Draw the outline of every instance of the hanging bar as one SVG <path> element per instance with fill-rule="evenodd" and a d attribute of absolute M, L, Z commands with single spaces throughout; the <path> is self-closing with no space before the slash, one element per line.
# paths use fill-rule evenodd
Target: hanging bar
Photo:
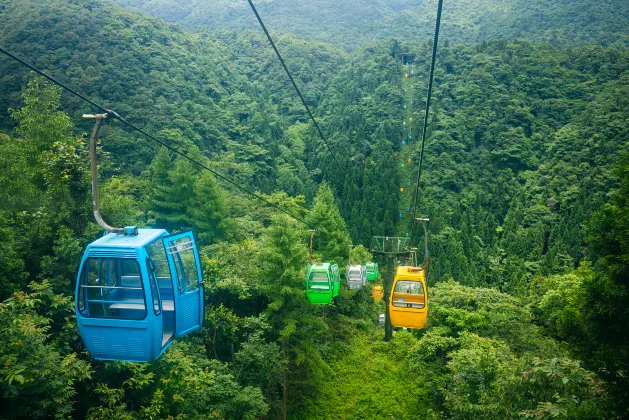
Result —
<path fill-rule="evenodd" d="M 91 134 L 90 143 L 90 156 L 91 166 L 92 188 L 92 199 L 94 216 L 97 222 L 103 229 L 109 233 L 116 233 L 127 234 L 127 229 L 123 228 L 116 228 L 112 227 L 105 222 L 100 214 L 98 188 L 98 167 L 96 146 L 98 133 L 102 124 L 103 120 L 107 118 L 109 114 L 84 114 L 82 118 L 89 119 L 95 119 L 95 123 Z M 137 235 L 137 229 L 135 231 Z"/>

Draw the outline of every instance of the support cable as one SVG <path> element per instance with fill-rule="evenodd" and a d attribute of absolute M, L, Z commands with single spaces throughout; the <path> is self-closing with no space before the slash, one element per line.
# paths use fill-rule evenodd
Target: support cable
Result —
<path fill-rule="evenodd" d="M 345 173 L 336 156 L 332 150 L 321 129 L 305 100 L 292 75 L 285 63 L 272 38 L 253 3 L 252 0 L 247 0 L 258 21 L 267 37 L 281 64 L 289 78 L 307 112 L 315 127 L 320 137 L 326 146 L 340 171 Z"/>
<path fill-rule="evenodd" d="M 422 167 L 424 155 L 424 149 L 426 137 L 428 121 L 429 111 L 431 100 L 434 72 L 437 52 L 441 18 L 442 12 L 443 0 L 439 0 L 438 5 L 437 15 L 434 35 L 432 55 L 427 96 L 426 103 L 423 128 L 422 131 L 422 137 L 419 162 L 414 195 L 413 213 L 412 214 L 411 223 L 416 219 L 416 215 L 420 182 L 422 171 Z"/>
<path fill-rule="evenodd" d="M 0 52 L 16 61 L 65 90 L 96 108 L 106 114 L 110 115 L 128 127 L 140 133 L 149 139 L 158 143 L 172 152 L 186 159 L 200 167 L 210 172 L 218 178 L 234 186 L 240 190 L 258 199 L 267 205 L 281 212 L 304 225 L 309 226 L 307 222 L 285 210 L 256 193 L 240 185 L 228 176 L 223 175 L 204 164 L 180 151 L 129 122 L 116 112 L 106 108 L 94 102 L 78 92 L 32 65 L 1 47 Z"/>

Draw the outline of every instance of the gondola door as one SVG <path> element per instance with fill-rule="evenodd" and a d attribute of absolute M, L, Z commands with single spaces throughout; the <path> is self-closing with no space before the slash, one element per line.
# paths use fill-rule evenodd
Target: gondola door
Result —
<path fill-rule="evenodd" d="M 166 250 L 167 258 L 172 276 L 174 291 L 175 315 L 176 319 L 175 326 L 175 336 L 180 337 L 203 326 L 204 288 L 198 250 L 192 232 L 167 236 L 162 239 Z"/>

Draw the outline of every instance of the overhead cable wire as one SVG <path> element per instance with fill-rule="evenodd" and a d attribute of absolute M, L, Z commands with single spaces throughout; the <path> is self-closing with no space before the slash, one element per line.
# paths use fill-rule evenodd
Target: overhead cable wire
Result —
<path fill-rule="evenodd" d="M 413 211 L 412 215 L 411 223 L 416 217 L 418 198 L 424 155 L 424 150 L 427 130 L 429 111 L 431 100 L 432 91 L 436 58 L 442 11 L 443 0 L 439 0 L 436 21 L 433 43 L 428 89 L 427 94 L 423 127 L 419 162 L 414 195 Z"/>
<path fill-rule="evenodd" d="M 281 64 L 289 78 L 301 101 L 314 125 L 320 137 L 326 146 L 339 169 L 343 172 L 343 168 L 340 164 L 335 154 L 332 150 L 321 129 L 317 121 L 311 111 L 304 98 L 291 73 L 285 63 L 271 36 L 261 18 L 256 8 L 252 2 L 252 0 L 247 0 L 258 21 L 269 41 Z"/>
<path fill-rule="evenodd" d="M 18 62 L 65 90 L 103 112 L 109 114 L 122 123 L 132 129 L 142 134 L 149 139 L 154 141 L 165 147 L 172 152 L 186 159 L 200 167 L 208 171 L 218 178 L 234 186 L 240 190 L 258 199 L 267 205 L 283 213 L 304 225 L 309 226 L 307 222 L 300 218 L 285 210 L 256 193 L 240 185 L 231 178 L 212 169 L 206 165 L 164 142 L 124 119 L 121 115 L 96 103 L 75 90 L 27 62 L 1 47 L 0 52 Z"/>

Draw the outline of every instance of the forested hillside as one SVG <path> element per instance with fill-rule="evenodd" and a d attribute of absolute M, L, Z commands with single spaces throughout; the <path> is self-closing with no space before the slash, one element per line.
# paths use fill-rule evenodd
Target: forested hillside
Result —
<path fill-rule="evenodd" d="M 601 2 L 589 0 L 572 1 L 568 0 L 466 0 L 444 3 L 444 37 L 452 42 L 478 43 L 484 40 L 521 38 L 530 40 L 572 45 L 628 43 L 626 28 L 629 23 L 629 12 L 625 1 L 619 0 L 608 0 Z M 283 32 L 314 38 L 352 50 L 367 42 L 389 38 L 423 41 L 429 38 L 433 30 L 436 1 L 384 0 L 361 1 L 357 0 L 334 1 L 330 0 L 267 0 L 254 3 L 271 28 Z M 114 0 L 117 4 L 177 23 L 190 30 L 206 27 L 210 29 L 257 29 L 257 24 L 246 0 L 215 0 L 209 3 L 201 0 L 182 1 L 176 0 Z"/>
<path fill-rule="evenodd" d="M 275 1 L 259 5 L 270 27 L 298 34 L 272 34 L 333 150 L 322 143 L 264 36 L 252 27 L 246 3 L 214 2 L 203 11 L 217 10 L 209 22 L 197 11 L 200 3 L 124 2 L 193 27 L 208 23 L 193 33 L 102 0 L 0 0 L 0 45 L 222 175 L 226 175 L 307 223 L 299 223 L 111 118 L 105 121 L 99 141 L 102 214 L 110 224 L 194 231 L 199 246 L 206 290 L 203 328 L 177 341 L 156 361 L 148 364 L 94 361 L 78 335 L 73 298 L 77 272 L 85 246 L 103 234 L 92 215 L 87 141 L 92 122 L 80 116 L 97 110 L 2 55 L 0 65 L 0 343 L 0 418 L 296 418 L 502 419 L 507 418 L 623 419 L 629 415 L 629 217 L 629 57 L 623 20 L 629 9 L 625 4 L 552 1 L 540 21 L 534 5 L 463 2 L 446 6 L 438 57 L 418 213 L 430 218 L 429 315 L 425 330 L 398 330 L 388 343 L 377 320 L 385 305 L 371 298 L 371 285 L 350 291 L 344 279 L 339 296 L 326 308 L 309 304 L 303 287 L 310 227 L 316 227 L 313 259 L 345 265 L 371 261 L 368 249 L 372 235 L 411 235 L 415 247 L 424 240 L 410 220 L 431 44 L 424 42 L 434 15 L 434 3 L 376 2 L 362 15 L 362 1 L 339 5 L 356 16 L 356 24 L 340 24 L 343 15 L 327 2 L 284 4 L 274 16 Z M 412 37 L 390 30 L 395 19 L 416 19 L 427 26 Z M 361 24 L 380 25 L 383 29 L 349 42 L 322 43 L 361 28 Z M 327 11 L 307 38 L 300 37 L 311 6 Z M 416 54 L 412 65 L 402 63 L 402 53 Z M 349 244 L 358 245 L 348 260 Z"/>
<path fill-rule="evenodd" d="M 440 214 L 431 227 L 435 262 L 432 267 L 437 278 L 465 278 L 468 285 L 498 285 L 511 292 L 516 292 L 536 274 L 549 274 L 575 268 L 586 255 L 581 227 L 601 204 L 612 185 L 610 171 L 619 155 L 627 151 L 626 109 L 628 57 L 626 51 L 599 47 L 564 49 L 521 42 L 497 42 L 471 47 L 444 46 L 440 51 L 435 104 L 426 151 L 426 169 L 422 193 L 422 214 Z M 345 142 L 341 149 L 355 145 L 355 162 L 365 162 L 365 172 L 350 172 L 353 178 L 342 191 L 341 207 L 353 235 L 365 244 L 373 232 L 368 227 L 381 224 L 377 231 L 405 234 L 407 226 L 401 223 L 397 231 L 393 228 L 398 212 L 407 216 L 416 172 L 416 165 L 392 167 L 389 156 L 403 163 L 418 156 L 418 142 L 411 140 L 403 147 L 402 106 L 409 99 L 422 102 L 428 46 L 391 43 L 363 51 L 337 78 L 333 95 L 323 104 L 329 129 Z M 400 88 L 404 73 L 394 57 L 399 50 L 417 52 L 420 61 L 410 79 L 414 87 L 409 98 Z M 424 110 L 416 106 L 411 114 L 418 121 Z M 417 140 L 420 125 L 415 123 L 412 133 Z M 374 185 L 374 178 L 387 183 L 384 188 Z M 399 186 L 410 190 L 399 194 Z"/>

